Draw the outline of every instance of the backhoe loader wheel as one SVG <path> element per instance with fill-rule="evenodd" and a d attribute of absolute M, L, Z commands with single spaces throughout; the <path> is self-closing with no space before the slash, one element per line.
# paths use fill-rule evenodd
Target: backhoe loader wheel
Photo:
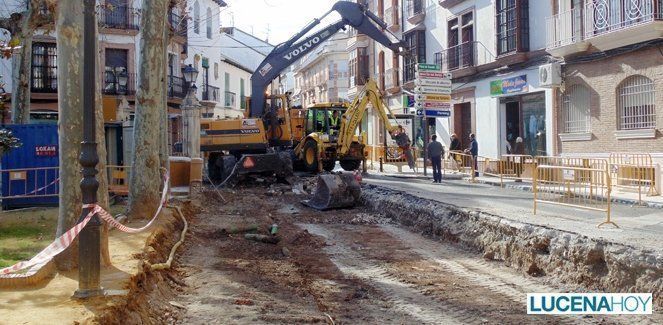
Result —
<path fill-rule="evenodd" d="M 211 181 L 219 181 L 222 175 L 221 174 L 221 169 L 217 166 L 216 162 L 219 157 L 219 155 L 213 154 L 209 156 L 208 161 L 208 175 Z"/>
<path fill-rule="evenodd" d="M 318 147 L 316 141 L 312 140 L 308 140 L 305 144 L 304 149 L 304 163 L 308 171 L 316 173 L 318 172 Z"/>
<path fill-rule="evenodd" d="M 324 170 L 329 172 L 333 170 L 335 168 L 336 162 L 335 160 L 323 160 L 323 168 Z"/>
<path fill-rule="evenodd" d="M 346 171 L 353 171 L 359 169 L 361 162 L 360 160 L 341 160 L 340 163 L 341 167 Z"/>

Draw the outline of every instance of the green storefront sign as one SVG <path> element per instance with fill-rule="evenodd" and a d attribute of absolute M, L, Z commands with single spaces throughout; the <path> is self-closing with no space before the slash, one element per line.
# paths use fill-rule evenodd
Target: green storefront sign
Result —
<path fill-rule="evenodd" d="M 417 65 L 417 70 L 420 71 L 439 71 L 441 70 L 441 66 L 436 64 L 432 64 L 420 63 L 418 64 Z"/>
<path fill-rule="evenodd" d="M 502 84 L 502 80 L 496 80 L 490 82 L 490 92 L 492 96 L 499 95 L 503 94 L 502 89 L 503 91 Z"/>

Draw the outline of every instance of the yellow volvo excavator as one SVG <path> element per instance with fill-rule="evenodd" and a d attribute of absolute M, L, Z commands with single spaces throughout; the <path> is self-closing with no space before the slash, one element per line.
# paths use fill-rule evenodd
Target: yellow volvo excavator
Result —
<path fill-rule="evenodd" d="M 392 124 L 390 118 L 391 112 L 383 102 L 380 90 L 374 80 L 368 80 L 364 87 L 358 94 L 351 104 L 331 103 L 321 103 L 308 108 L 304 122 L 304 127 L 307 135 L 301 139 L 295 149 L 296 158 L 303 163 L 308 170 L 314 172 L 325 170 L 331 171 L 338 160 L 343 169 L 349 171 L 358 169 L 361 163 L 368 155 L 365 148 L 367 138 L 365 131 L 357 135 L 357 130 L 370 104 L 377 113 L 392 138 L 400 137 L 398 125 Z M 401 148 L 408 150 L 407 143 L 402 143 Z"/>

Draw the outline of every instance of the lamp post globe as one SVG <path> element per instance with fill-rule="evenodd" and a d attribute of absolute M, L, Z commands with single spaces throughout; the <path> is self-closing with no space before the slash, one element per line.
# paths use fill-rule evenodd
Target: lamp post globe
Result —
<path fill-rule="evenodd" d="M 187 83 L 194 83 L 197 79 L 198 74 L 198 70 L 194 68 L 190 63 L 189 65 L 182 69 L 182 71 L 184 78 Z"/>
<path fill-rule="evenodd" d="M 123 89 L 127 86 L 128 82 L 128 75 L 126 71 L 124 70 L 118 73 L 120 74 L 117 75 L 117 79 L 119 86 Z"/>

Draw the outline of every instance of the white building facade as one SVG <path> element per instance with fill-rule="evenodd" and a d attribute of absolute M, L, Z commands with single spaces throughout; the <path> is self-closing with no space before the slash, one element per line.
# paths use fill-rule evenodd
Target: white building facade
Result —
<path fill-rule="evenodd" d="M 303 57 L 293 68 L 295 84 L 295 95 L 298 102 L 305 107 L 322 102 L 348 102 L 348 54 L 346 51 L 346 44 L 347 34 L 343 33 L 338 33 L 319 46 L 312 52 Z"/>

